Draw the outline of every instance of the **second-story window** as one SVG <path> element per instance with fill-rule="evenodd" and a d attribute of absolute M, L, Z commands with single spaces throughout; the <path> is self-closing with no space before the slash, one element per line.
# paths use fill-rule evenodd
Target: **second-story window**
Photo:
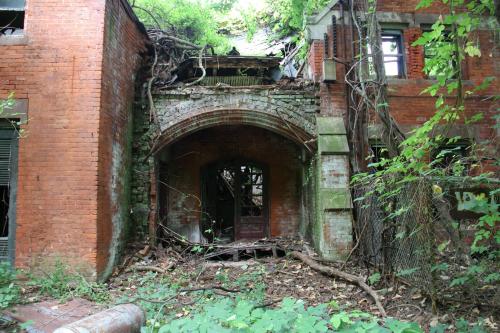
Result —
<path fill-rule="evenodd" d="M 402 35 L 401 31 L 383 31 L 381 35 L 382 41 L 382 48 L 385 72 L 387 77 L 391 78 L 402 78 L 405 76 L 405 72 L 404 51 Z M 370 56 L 370 66 L 369 70 L 371 75 L 374 75 L 373 69 L 371 63 L 372 60 Z M 368 52 L 371 56 L 371 50 L 368 46 Z"/>
<path fill-rule="evenodd" d="M 0 35 L 22 35 L 24 32 L 25 6 L 25 0 L 0 0 Z"/>

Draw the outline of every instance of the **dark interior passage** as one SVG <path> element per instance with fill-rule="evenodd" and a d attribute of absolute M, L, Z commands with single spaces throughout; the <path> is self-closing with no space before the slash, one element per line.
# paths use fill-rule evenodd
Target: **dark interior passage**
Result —
<path fill-rule="evenodd" d="M 243 239 L 256 239 L 271 236 L 289 236 L 297 233 L 302 216 L 302 170 L 305 165 L 303 151 L 297 144 L 282 136 L 261 128 L 249 126 L 231 126 L 213 127 L 196 132 L 163 149 L 159 154 L 161 182 L 168 185 L 159 186 L 160 210 L 161 218 L 169 227 L 192 241 L 219 241 L 224 242 Z"/>
<path fill-rule="evenodd" d="M 231 160 L 217 162 L 204 168 L 202 183 L 202 201 L 204 214 L 202 218 L 203 231 L 206 238 L 212 241 L 224 243 L 242 239 L 257 239 L 266 237 L 269 233 L 269 227 L 267 193 L 267 185 L 265 181 L 267 177 L 262 166 L 258 166 L 255 162 Z"/>

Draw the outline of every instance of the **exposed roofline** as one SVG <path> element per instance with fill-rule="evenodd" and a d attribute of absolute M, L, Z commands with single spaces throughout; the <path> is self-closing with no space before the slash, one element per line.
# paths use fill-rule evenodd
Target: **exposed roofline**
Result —
<path fill-rule="evenodd" d="M 307 24 L 316 24 L 324 18 L 333 8 L 333 7 L 339 3 L 339 0 L 331 0 L 330 3 L 325 6 L 318 14 L 310 16 L 307 17 Z"/>

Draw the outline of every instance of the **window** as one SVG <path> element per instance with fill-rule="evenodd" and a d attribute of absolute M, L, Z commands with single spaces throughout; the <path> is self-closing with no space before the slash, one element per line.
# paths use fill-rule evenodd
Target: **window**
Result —
<path fill-rule="evenodd" d="M 436 161 L 436 166 L 445 169 L 447 174 L 454 174 L 467 175 L 470 168 L 470 162 L 467 158 L 470 154 L 471 141 L 465 139 L 461 139 L 455 142 L 443 144 L 431 154 L 432 161 Z"/>
<path fill-rule="evenodd" d="M 384 159 L 389 159 L 389 155 L 388 151 L 386 147 L 382 142 L 378 141 L 371 141 L 370 144 L 370 152 L 371 162 L 369 163 L 378 163 L 382 161 Z M 375 171 L 379 171 L 383 169 L 383 167 L 381 166 L 377 166 Z"/>
<path fill-rule="evenodd" d="M 241 183 L 240 194 L 241 216 L 262 216 L 263 210 L 263 173 L 261 169 L 253 166 L 241 166 Z"/>
<path fill-rule="evenodd" d="M 0 122 L 0 261 L 13 260 L 14 239 L 15 215 L 15 209 L 17 169 L 17 132 L 9 120 L 1 119 Z"/>
<path fill-rule="evenodd" d="M 0 35 L 22 35 L 24 31 L 25 5 L 25 0 L 0 0 Z"/>
<path fill-rule="evenodd" d="M 384 63 L 385 72 L 387 77 L 403 78 L 405 75 L 404 50 L 403 46 L 402 35 L 400 31 L 383 31 L 381 36 L 382 40 L 382 48 Z M 372 64 L 371 50 L 368 46 L 369 62 L 369 70 L 370 74 L 374 74 Z"/>

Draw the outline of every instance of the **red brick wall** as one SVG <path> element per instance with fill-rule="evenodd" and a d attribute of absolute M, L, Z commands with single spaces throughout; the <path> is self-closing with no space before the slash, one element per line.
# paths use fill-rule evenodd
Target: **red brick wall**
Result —
<path fill-rule="evenodd" d="M 107 0 L 106 5 L 106 13 L 104 27 L 104 51 L 102 73 L 101 108 L 99 123 L 99 141 L 98 174 L 99 179 L 97 215 L 97 271 L 104 276 L 110 274 L 119 254 L 129 216 L 129 196 L 132 129 L 132 113 L 135 90 L 135 78 L 142 61 L 141 53 L 145 52 L 145 36 L 138 28 L 135 22 L 130 18 L 120 0 Z"/>
<path fill-rule="evenodd" d="M 0 97 L 4 97 L 13 90 L 18 98 L 29 99 L 28 123 L 22 126 L 26 132 L 19 144 L 19 168 L 17 213 L 16 266 L 42 264 L 47 257 L 66 259 L 76 265 L 86 266 L 89 272 L 95 273 L 98 254 L 97 249 L 98 215 L 97 190 L 100 185 L 99 178 L 105 178 L 99 170 L 99 136 L 103 121 L 100 115 L 101 94 L 104 102 L 107 98 L 101 91 L 102 81 L 109 75 L 105 67 L 103 76 L 103 45 L 105 6 L 104 0 L 75 1 L 29 0 L 27 4 L 25 29 L 26 41 L 18 45 L 5 46 L 5 39 L 0 41 Z M 114 2 L 107 7 L 118 5 Z"/>
<path fill-rule="evenodd" d="M 199 131 L 172 145 L 168 153 L 170 164 L 167 171 L 168 176 L 167 180 L 170 190 L 167 197 L 168 225 L 174 224 L 180 227 L 190 225 L 197 227 L 200 220 L 200 202 L 197 198 L 201 198 L 201 171 L 204 166 L 222 159 L 237 157 L 257 161 L 268 166 L 269 170 L 270 227 L 272 236 L 281 236 L 297 234 L 301 217 L 301 172 L 300 150 L 294 143 L 272 132 L 259 128 L 247 126 L 219 126 L 210 129 Z"/>
<path fill-rule="evenodd" d="M 411 13 L 415 12 L 415 8 L 422 0 L 377 0 L 377 10 L 380 11 L 394 12 Z M 435 1 L 433 5 L 428 8 L 422 9 L 418 12 L 425 13 L 442 13 L 446 11 L 449 7 L 449 5 L 444 4 L 439 1 Z"/>
<path fill-rule="evenodd" d="M 319 40 L 314 40 L 310 46 L 308 57 L 308 62 L 311 72 L 314 81 L 318 81 L 321 79 L 322 69 L 322 61 L 324 57 L 324 42 Z"/>
<path fill-rule="evenodd" d="M 403 30 L 403 39 L 404 45 L 407 77 L 403 79 L 389 79 L 389 93 L 391 113 L 399 124 L 406 130 L 422 124 L 432 116 L 435 110 L 435 99 L 426 94 L 420 94 L 432 81 L 426 80 L 422 70 L 424 65 L 424 52 L 422 46 L 414 47 L 410 45 L 421 35 L 422 31 L 419 27 L 409 27 Z M 494 66 L 498 59 L 498 55 L 492 53 L 494 48 L 493 36 L 484 30 L 476 34 L 483 56 L 479 58 L 469 58 L 463 69 L 467 87 L 471 88 L 488 76 L 498 77 L 498 66 Z M 488 96 L 494 95 L 498 88 L 496 81 L 487 91 L 480 92 L 479 96 L 470 97 L 466 105 L 469 116 L 481 110 L 484 114 L 484 119 L 470 127 L 468 135 L 479 141 L 495 139 L 496 132 L 492 127 L 495 123 L 493 116 L 496 111 L 495 105 L 490 99 L 484 100 Z M 321 100 L 321 113 L 327 115 L 346 115 L 345 98 L 345 88 L 342 64 L 337 64 L 337 82 L 332 84 L 321 84 L 320 90 Z M 316 40 L 312 42 L 308 60 L 310 69 L 314 72 L 313 78 L 320 78 L 322 69 L 320 64 L 324 55 L 323 49 L 324 45 L 323 40 Z M 391 10 L 398 10 L 415 11 L 404 7 L 405 2 L 382 2 L 383 7 L 389 10 L 389 5 L 396 6 Z M 342 43 L 343 39 L 342 30 L 338 29 L 339 56 L 344 54 Z M 349 60 L 350 46 L 348 41 L 344 60 Z M 376 116 L 372 115 L 372 123 L 377 123 Z M 461 135 L 467 134 L 464 130 L 460 130 Z M 351 34 L 347 32 L 347 42 Z M 331 27 L 327 31 L 331 36 Z M 330 45 L 332 40 L 330 35 Z"/>

